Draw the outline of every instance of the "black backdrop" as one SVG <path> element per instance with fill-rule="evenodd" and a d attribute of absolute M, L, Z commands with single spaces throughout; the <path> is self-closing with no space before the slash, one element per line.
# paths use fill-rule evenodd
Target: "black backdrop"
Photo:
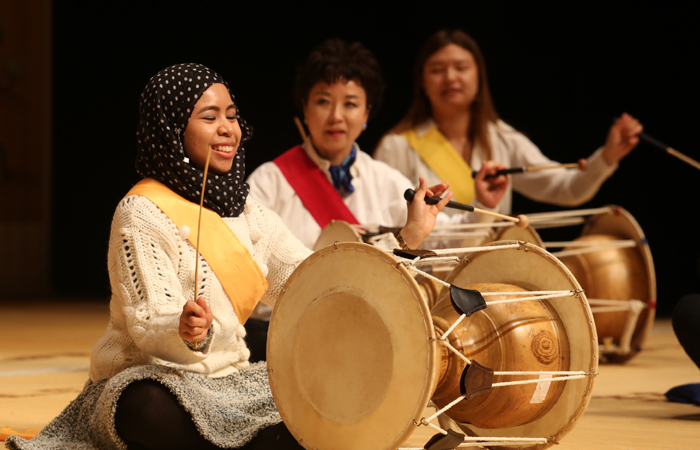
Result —
<path fill-rule="evenodd" d="M 641 119 L 648 133 L 696 159 L 700 159 L 696 137 L 699 67 L 698 5 L 663 2 L 606 2 L 597 6 L 587 2 L 562 2 L 548 8 L 524 2 L 419 1 L 273 2 L 260 0 L 249 2 L 151 2 L 54 2 L 54 28 L 53 277 L 58 294 L 78 296 L 109 296 L 106 256 L 111 215 L 118 201 L 137 179 L 133 168 L 138 98 L 149 77 L 174 62 L 200 62 L 215 69 L 230 82 L 242 113 L 256 131 L 246 148 L 248 172 L 299 142 L 290 97 L 294 70 L 314 45 L 331 36 L 360 41 L 374 52 L 384 69 L 388 85 L 384 106 L 358 142 L 370 153 L 383 133 L 398 121 L 409 105 L 413 60 L 421 43 L 436 29 L 460 27 L 476 38 L 485 55 L 495 106 L 503 119 L 530 137 L 549 157 L 567 163 L 586 156 L 603 143 L 612 118 L 626 111 Z M 631 212 L 645 231 L 654 257 L 658 281 L 659 315 L 668 315 L 679 296 L 700 289 L 697 196 L 700 186 L 699 171 L 660 151 L 640 144 L 585 208 L 617 203 Z M 516 196 L 513 210 L 524 213 L 561 209 Z"/>

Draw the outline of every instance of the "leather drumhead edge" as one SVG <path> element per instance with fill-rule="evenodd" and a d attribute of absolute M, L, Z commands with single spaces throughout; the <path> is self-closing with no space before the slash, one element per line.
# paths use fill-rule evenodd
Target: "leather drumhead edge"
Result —
<path fill-rule="evenodd" d="M 356 229 L 347 222 L 334 220 L 325 227 L 323 228 L 319 237 L 314 245 L 314 251 L 317 251 L 327 246 L 332 245 L 336 242 L 362 242 L 362 239 Z"/>
<path fill-rule="evenodd" d="M 436 361 L 436 346 L 430 313 L 419 287 L 409 272 L 391 255 L 372 246 L 360 243 L 343 243 L 326 247 L 313 254 L 300 265 L 286 283 L 273 310 L 268 337 L 268 374 L 274 399 L 283 420 L 293 435 L 306 449 L 396 449 L 415 429 L 432 394 Z"/>

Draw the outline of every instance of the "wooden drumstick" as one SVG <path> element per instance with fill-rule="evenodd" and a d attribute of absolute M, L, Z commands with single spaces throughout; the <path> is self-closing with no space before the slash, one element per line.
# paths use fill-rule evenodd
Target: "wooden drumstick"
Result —
<path fill-rule="evenodd" d="M 296 115 L 294 118 L 294 120 L 296 125 L 301 136 L 304 142 L 305 141 L 307 140 L 307 136 L 305 132 L 304 128 L 300 120 Z"/>
<path fill-rule="evenodd" d="M 199 209 L 197 231 L 195 265 L 194 288 L 194 302 L 197 303 L 197 285 L 199 261 L 199 250 L 201 230 L 201 221 L 203 208 L 204 196 L 206 185 L 211 152 L 211 148 L 209 148 L 205 162 Z M 196 341 L 194 344 L 195 350 L 199 349 Z"/>
<path fill-rule="evenodd" d="M 700 163 L 682 153 L 663 143 L 642 132 L 638 134 L 639 139 L 653 146 L 665 151 L 690 165 L 700 170 Z"/>
<path fill-rule="evenodd" d="M 561 168 L 566 168 L 566 169 L 579 167 L 579 163 L 566 163 L 564 164 L 549 165 L 537 166 L 525 166 L 498 170 L 495 174 L 491 175 L 486 175 L 485 179 L 493 178 L 502 175 L 504 175 L 520 173 L 545 170 Z M 472 173 L 472 177 L 475 178 L 479 171 L 475 170 Z"/>
<path fill-rule="evenodd" d="M 449 201 L 446 206 L 447 207 L 464 211 L 475 212 L 482 214 L 489 215 L 515 223 L 518 228 L 526 228 L 529 224 L 529 219 L 524 215 L 518 215 L 517 217 L 513 217 L 490 211 L 453 201 Z M 412 189 L 407 189 L 404 194 L 404 197 L 407 201 L 412 202 L 416 192 Z M 425 196 L 425 203 L 432 205 L 437 204 L 443 198 Z"/>

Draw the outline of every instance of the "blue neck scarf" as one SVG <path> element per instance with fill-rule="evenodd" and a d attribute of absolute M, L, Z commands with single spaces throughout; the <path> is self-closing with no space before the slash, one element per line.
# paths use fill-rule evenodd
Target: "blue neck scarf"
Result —
<path fill-rule="evenodd" d="M 355 189 L 352 185 L 352 176 L 350 173 L 350 167 L 354 164 L 356 157 L 356 145 L 353 145 L 351 152 L 339 166 L 335 166 L 331 165 L 329 169 L 335 189 L 340 193 L 344 192 L 348 194 L 353 193 Z"/>

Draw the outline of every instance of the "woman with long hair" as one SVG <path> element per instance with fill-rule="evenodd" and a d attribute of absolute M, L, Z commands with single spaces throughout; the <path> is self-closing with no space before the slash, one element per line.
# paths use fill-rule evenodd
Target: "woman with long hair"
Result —
<path fill-rule="evenodd" d="M 557 164 L 544 156 L 530 140 L 499 119 L 490 94 L 483 55 L 474 39 L 461 30 L 442 30 L 431 36 L 421 48 L 415 63 L 413 101 L 406 115 L 381 141 L 374 154 L 375 158 L 397 169 L 414 182 L 420 177 L 424 177 L 430 185 L 445 181 L 450 183 L 456 201 L 468 204 L 474 197 L 474 184 L 483 175 L 479 173 L 472 179 L 473 170 L 488 165 L 487 161 L 494 161 L 507 167 L 544 166 Z M 511 213 L 512 189 L 534 200 L 561 205 L 575 206 L 591 199 L 606 179 L 614 172 L 619 161 L 637 145 L 642 126 L 637 120 L 625 113 L 610 128 L 605 144 L 587 159 L 579 161 L 579 170 L 558 169 L 520 174 L 512 177 L 512 181 L 499 205 L 500 213 Z"/>

